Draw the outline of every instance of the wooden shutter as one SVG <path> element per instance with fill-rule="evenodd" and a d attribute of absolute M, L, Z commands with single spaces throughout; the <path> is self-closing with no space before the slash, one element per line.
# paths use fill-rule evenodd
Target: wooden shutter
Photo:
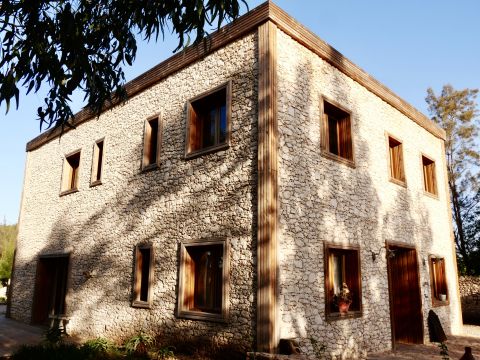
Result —
<path fill-rule="evenodd" d="M 143 162 L 144 167 L 149 165 L 150 164 L 151 152 L 151 142 L 152 130 L 149 121 L 147 121 L 149 120 L 145 121 L 144 138 Z"/>
<path fill-rule="evenodd" d="M 321 143 L 322 147 L 324 150 L 328 150 L 329 149 L 328 132 L 329 134 L 328 127 L 328 115 L 325 113 L 322 114 L 321 124 L 322 128 L 321 129 Z"/>
<path fill-rule="evenodd" d="M 195 264 L 191 256 L 187 250 L 183 248 L 184 256 L 184 262 L 183 266 L 184 266 L 183 293 L 183 302 L 184 310 L 192 310 L 194 307 L 195 285 Z"/>
<path fill-rule="evenodd" d="M 142 254 L 139 248 L 137 247 L 136 246 L 135 255 L 135 267 L 134 288 L 134 300 L 139 302 L 140 298 L 142 280 L 142 276 L 143 258 Z"/>
<path fill-rule="evenodd" d="M 62 184 L 62 191 L 65 191 L 70 190 L 72 172 L 72 168 L 67 158 L 65 158 L 63 164 Z"/>
<path fill-rule="evenodd" d="M 339 129 L 338 133 L 339 141 L 338 140 L 339 148 L 339 155 L 344 158 L 349 160 L 353 160 L 352 147 L 351 130 L 350 121 L 350 117 L 347 116 L 338 121 L 338 125 Z"/>
<path fill-rule="evenodd" d="M 358 255 L 358 251 L 354 250 L 349 250 L 345 252 L 345 280 L 351 292 L 352 298 L 351 310 L 360 310 L 361 289 L 360 288 L 360 277 Z"/>

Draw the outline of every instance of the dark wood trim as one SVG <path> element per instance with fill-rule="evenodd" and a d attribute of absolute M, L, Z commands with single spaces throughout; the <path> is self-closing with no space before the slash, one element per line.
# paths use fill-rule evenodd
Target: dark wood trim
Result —
<path fill-rule="evenodd" d="M 455 287 L 457 298 L 457 307 L 459 323 L 457 325 L 460 329 L 463 325 L 463 318 L 460 298 L 461 299 L 459 286 L 458 273 L 458 269 L 454 236 L 453 226 L 452 211 L 450 193 L 448 181 L 448 173 L 446 155 L 445 146 L 445 142 L 442 142 L 442 149 L 441 153 L 442 159 L 442 167 L 444 176 L 444 182 L 445 202 L 449 226 L 450 237 L 451 243 L 453 267 L 453 271 L 455 271 Z"/>
<path fill-rule="evenodd" d="M 263 352 L 275 352 L 278 340 L 276 319 L 277 295 L 277 231 L 278 211 L 277 207 L 278 197 L 277 161 L 278 137 L 277 102 L 277 29 L 274 23 L 268 22 L 258 27 L 258 57 L 259 61 L 258 90 L 258 189 L 257 258 L 257 350 Z"/>
<path fill-rule="evenodd" d="M 395 322 L 393 312 L 394 303 L 392 289 L 392 277 L 391 268 L 389 265 L 389 247 L 391 243 L 386 240 L 385 243 L 385 250 L 386 248 L 385 256 L 387 268 L 388 287 L 389 305 L 390 322 L 391 328 L 391 341 L 392 351 L 394 352 L 396 351 L 395 332 Z"/>
<path fill-rule="evenodd" d="M 63 191 L 59 194 L 60 197 L 71 194 L 78 192 L 79 192 L 78 188 L 73 188 L 71 189 L 70 189 Z"/>
<path fill-rule="evenodd" d="M 189 47 L 167 59 L 126 84 L 127 93 L 130 98 L 159 82 L 159 81 L 201 59 L 215 51 L 244 36 L 255 31 L 259 26 L 269 20 L 275 23 L 280 29 L 307 48 L 392 106 L 438 138 L 445 140 L 445 132 L 427 117 L 353 63 L 336 50 L 300 24 L 272 2 L 268 1 L 210 35 L 203 43 Z M 57 127 L 49 130 L 27 143 L 26 150 L 32 151 L 62 135 L 62 127 Z M 74 127 L 97 116 L 85 109 L 76 114 L 70 123 Z M 105 105 L 104 111 L 118 105 L 120 101 L 114 101 L 113 104 Z M 70 127 L 66 127 L 63 132 L 71 131 Z"/>

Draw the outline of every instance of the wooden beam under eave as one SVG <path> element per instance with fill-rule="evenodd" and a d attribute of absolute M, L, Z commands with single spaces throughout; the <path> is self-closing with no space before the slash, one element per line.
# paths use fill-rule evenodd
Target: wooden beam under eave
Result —
<path fill-rule="evenodd" d="M 258 59 L 259 65 L 258 88 L 258 211 L 257 244 L 257 350 L 263 352 L 274 352 L 277 345 L 276 309 L 277 285 L 277 197 L 278 184 L 277 177 L 277 148 L 278 136 L 277 113 L 277 95 L 276 91 L 277 75 L 277 38 L 277 27 L 273 22 L 268 21 L 258 27 Z"/>

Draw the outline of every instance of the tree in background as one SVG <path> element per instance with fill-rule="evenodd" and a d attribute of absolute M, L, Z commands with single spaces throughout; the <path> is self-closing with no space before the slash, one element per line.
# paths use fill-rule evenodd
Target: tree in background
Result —
<path fill-rule="evenodd" d="M 11 275 L 15 245 L 17 230 L 16 225 L 7 225 L 3 224 L 5 225 L 0 225 L 0 281 L 4 281 L 6 279 L 10 279 Z"/>
<path fill-rule="evenodd" d="M 480 156 L 478 138 L 479 131 L 478 114 L 475 102 L 478 90 L 474 89 L 455 90 L 451 85 L 445 85 L 438 97 L 430 87 L 427 91 L 426 101 L 433 120 L 446 131 L 446 138 L 445 145 L 449 187 L 451 199 L 454 225 L 454 234 L 460 272 L 470 275 L 476 272 L 472 256 L 478 251 L 478 237 L 473 229 L 479 218 L 479 205 L 480 197 L 479 176 Z"/>
<path fill-rule="evenodd" d="M 26 89 L 27 95 L 32 89 L 36 92 L 45 84 L 49 89 L 44 105 L 37 110 L 41 126 L 64 126 L 74 114 L 69 106 L 70 97 L 75 90 L 83 91 L 89 110 L 98 115 L 104 105 L 126 98 L 123 66 L 134 61 L 137 49 L 135 36 L 139 35 L 147 40 L 156 39 L 170 29 L 178 36 L 179 42 L 176 51 L 190 44 L 190 34 L 195 34 L 194 42 L 200 42 L 206 35 L 207 28 L 237 18 L 240 12 L 240 2 L 247 6 L 245 0 L 165 0 L 161 1 L 101 0 L 41 0 L 37 1 L 5 0 L 0 3 L 0 105 L 5 101 L 7 110 L 14 98 L 18 108 L 21 86 Z"/>

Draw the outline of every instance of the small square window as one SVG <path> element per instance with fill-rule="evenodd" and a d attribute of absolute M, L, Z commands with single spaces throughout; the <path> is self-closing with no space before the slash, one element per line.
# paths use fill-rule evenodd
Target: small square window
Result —
<path fill-rule="evenodd" d="M 350 115 L 349 113 L 330 103 L 324 100 L 323 105 L 322 132 L 322 148 L 326 153 L 334 155 L 337 157 L 353 162 L 353 150 Z"/>
<path fill-rule="evenodd" d="M 424 190 L 428 193 L 435 195 L 437 195 L 436 177 L 435 172 L 435 162 L 427 157 L 423 155 L 422 156 L 423 177 L 424 183 Z"/>
<path fill-rule="evenodd" d="M 390 177 L 391 179 L 404 184 L 405 182 L 405 177 L 403 159 L 403 147 L 401 142 L 389 136 L 388 138 L 389 148 Z"/>
<path fill-rule="evenodd" d="M 97 185 L 101 184 L 103 167 L 104 149 L 104 139 L 98 141 L 94 144 L 93 153 L 92 165 L 91 182 L 91 186 Z"/>
<path fill-rule="evenodd" d="M 445 305 L 448 304 L 448 291 L 446 277 L 445 266 L 445 262 L 444 258 L 440 258 L 432 256 L 431 255 L 429 260 L 430 270 L 431 289 L 432 297 L 432 304 L 435 306 Z"/>
<path fill-rule="evenodd" d="M 325 278 L 326 300 L 326 314 L 327 318 L 357 317 L 361 315 L 362 305 L 360 264 L 358 248 L 346 248 L 330 244 L 325 246 Z"/>
<path fill-rule="evenodd" d="M 230 108 L 230 83 L 227 84 L 206 94 L 189 101 L 187 109 L 188 113 L 187 125 L 186 156 L 190 157 L 207 152 L 223 149 L 228 146 L 229 136 Z"/>
<path fill-rule="evenodd" d="M 158 116 L 145 121 L 144 141 L 143 156 L 142 165 L 142 169 L 146 169 L 158 166 L 160 154 L 161 142 L 161 134 L 162 128 L 160 118 L 160 116 Z"/>
<path fill-rule="evenodd" d="M 179 295 L 178 316 L 192 319 L 222 321 L 226 319 L 227 315 L 228 273 L 228 257 L 225 241 L 216 241 L 212 242 L 204 242 L 184 244 L 181 245 L 180 291 Z"/>
<path fill-rule="evenodd" d="M 62 194 L 64 194 L 72 192 L 77 191 L 78 187 L 79 169 L 81 152 L 80 150 L 66 156 L 64 162 L 62 180 L 62 184 L 61 188 Z"/>
<path fill-rule="evenodd" d="M 151 301 L 153 277 L 153 266 L 154 262 L 153 253 L 153 248 L 149 244 L 135 247 L 135 261 L 134 284 L 134 289 L 132 306 L 137 307 L 143 307 L 147 308 L 151 307 Z"/>

